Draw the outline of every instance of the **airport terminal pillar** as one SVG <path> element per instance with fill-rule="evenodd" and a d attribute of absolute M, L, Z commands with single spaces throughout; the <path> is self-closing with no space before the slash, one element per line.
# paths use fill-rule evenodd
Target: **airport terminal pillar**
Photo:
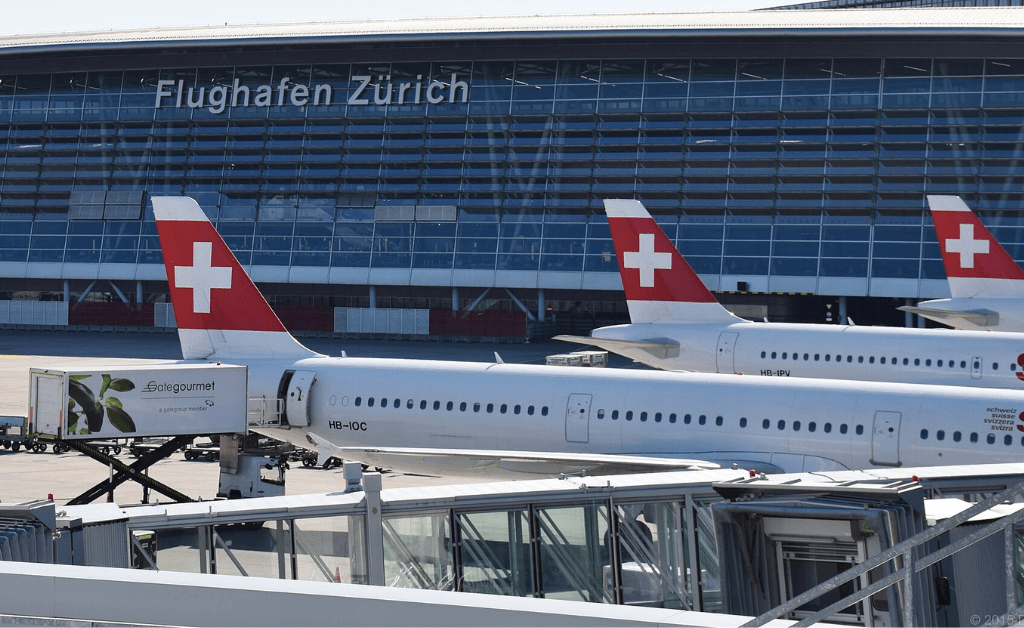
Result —
<path fill-rule="evenodd" d="M 905 313 L 905 327 L 910 328 L 914 327 L 913 314 L 907 310 Z M 913 306 L 914 304 L 910 298 L 906 298 L 904 305 L 907 306 Z"/>
<path fill-rule="evenodd" d="M 136 303 L 143 304 L 143 285 L 141 280 L 136 280 Z"/>
<path fill-rule="evenodd" d="M 63 282 L 63 301 L 66 303 L 70 302 L 70 282 L 66 278 Z"/>
<path fill-rule="evenodd" d="M 375 286 L 371 285 L 369 287 L 369 309 L 374 310 L 376 307 L 376 290 Z"/>
<path fill-rule="evenodd" d="M 459 292 L 457 287 L 453 286 L 451 290 L 451 311 L 455 312 L 459 311 Z"/>
<path fill-rule="evenodd" d="M 847 296 L 840 296 L 839 299 L 838 324 L 843 325 L 848 324 L 847 313 L 848 312 L 847 305 Z"/>
<path fill-rule="evenodd" d="M 547 319 L 545 317 L 546 315 L 545 310 L 546 308 L 544 290 L 542 289 L 538 289 L 537 319 L 539 322 L 543 322 Z"/>

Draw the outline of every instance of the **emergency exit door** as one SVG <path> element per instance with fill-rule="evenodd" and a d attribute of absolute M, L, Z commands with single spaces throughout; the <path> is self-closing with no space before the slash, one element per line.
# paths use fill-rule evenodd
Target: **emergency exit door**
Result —
<path fill-rule="evenodd" d="M 565 425 L 565 435 L 567 442 L 589 443 L 589 417 L 592 395 L 588 394 L 570 394 L 566 410 Z"/>
<path fill-rule="evenodd" d="M 901 416 L 901 412 L 883 411 L 876 411 L 874 418 L 872 433 L 872 454 L 871 463 L 877 465 L 897 466 L 901 464 L 899 456 L 899 439 Z"/>

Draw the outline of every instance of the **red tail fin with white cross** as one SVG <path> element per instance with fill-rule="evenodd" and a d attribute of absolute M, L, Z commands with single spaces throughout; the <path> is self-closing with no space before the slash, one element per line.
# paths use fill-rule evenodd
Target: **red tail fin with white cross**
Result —
<path fill-rule="evenodd" d="M 300 345 L 287 331 L 195 200 L 188 197 L 153 197 L 152 201 L 184 359 L 283 358 L 299 358 L 319 355 Z"/>
<path fill-rule="evenodd" d="M 649 213 L 639 201 L 610 199 L 604 202 L 632 323 L 637 324 L 658 322 L 663 323 L 737 322 L 741 320 L 723 308 L 684 259 Z"/>
<path fill-rule="evenodd" d="M 951 292 L 952 298 L 968 298 L 984 296 L 999 297 L 1024 297 L 1024 272 L 961 199 L 956 196 L 927 196 Z"/>

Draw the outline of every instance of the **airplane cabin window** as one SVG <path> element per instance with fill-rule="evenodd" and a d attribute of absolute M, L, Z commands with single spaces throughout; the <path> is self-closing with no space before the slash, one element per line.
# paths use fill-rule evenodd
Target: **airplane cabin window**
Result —
<path fill-rule="evenodd" d="M 927 429 L 922 429 L 920 432 L 920 438 L 925 441 L 928 437 L 929 433 Z"/>
<path fill-rule="evenodd" d="M 987 437 L 987 444 L 991 444 L 990 445 L 995 443 L 995 435 L 993 434 L 988 434 Z"/>
<path fill-rule="evenodd" d="M 691 416 L 690 414 L 686 414 L 685 416 L 684 414 L 684 424 L 690 424 L 691 420 Z"/>
<path fill-rule="evenodd" d="M 858 363 L 863 363 L 864 361 L 864 356 L 858 356 Z"/>
<path fill-rule="evenodd" d="M 907 358 L 903 358 L 903 364 L 904 366 L 908 365 L 909 361 L 909 359 Z"/>
<path fill-rule="evenodd" d="M 407 400 L 407 409 L 412 409 L 414 406 L 414 402 L 412 399 L 408 399 L 410 400 Z"/>
<path fill-rule="evenodd" d="M 632 421 L 633 417 L 633 410 L 632 412 L 631 410 L 626 412 L 625 417 L 626 421 Z"/>
<path fill-rule="evenodd" d="M 513 410 L 514 414 L 518 415 L 521 411 L 521 406 L 517 404 L 518 405 L 515 405 Z"/>
<path fill-rule="evenodd" d="M 766 351 L 761 351 L 760 356 L 763 360 L 766 356 Z"/>
<path fill-rule="evenodd" d="M 777 353 L 773 351 L 771 354 L 771 358 L 774 359 L 776 359 Z"/>
<path fill-rule="evenodd" d="M 863 425 L 857 425 L 855 429 L 855 433 L 858 435 L 863 435 L 864 431 Z"/>
<path fill-rule="evenodd" d="M 467 403 L 465 402 L 461 402 L 459 407 L 460 411 L 465 412 L 467 408 Z"/>
<path fill-rule="evenodd" d="M 647 420 L 647 412 L 643 410 L 640 414 L 640 421 L 642 422 L 646 422 Z"/>
<path fill-rule="evenodd" d="M 808 361 L 809 357 L 809 355 L 808 353 L 804 353 L 803 355 L 803 359 L 804 361 Z"/>
<path fill-rule="evenodd" d="M 825 361 L 827 362 L 831 361 L 831 356 L 830 354 L 826 354 L 825 357 Z"/>
<path fill-rule="evenodd" d="M 481 408 L 481 404 L 479 402 L 475 402 L 473 406 L 473 411 L 475 412 L 479 412 Z"/>
<path fill-rule="evenodd" d="M 966 368 L 966 362 L 965 360 L 961 360 L 960 364 L 960 368 Z"/>
<path fill-rule="evenodd" d="M 548 414 L 548 408 L 547 406 L 543 406 L 541 410 L 542 417 L 543 416 L 547 416 Z"/>
<path fill-rule="evenodd" d="M 367 406 L 369 407 L 373 407 L 374 405 L 374 401 L 375 401 L 373 397 L 371 397 L 367 399 Z"/>
<path fill-rule="evenodd" d="M 599 420 L 604 419 L 605 415 L 605 410 L 600 408 L 597 412 L 597 417 Z"/>
<path fill-rule="evenodd" d="M 769 429 L 770 427 L 770 420 L 768 419 L 764 419 L 762 423 L 763 430 L 764 429 Z"/>
<path fill-rule="evenodd" d="M 617 420 L 619 417 L 619 411 L 617 410 L 613 410 L 611 416 L 612 420 Z"/>
<path fill-rule="evenodd" d="M 875 362 L 875 358 L 874 356 L 870 356 L 869 359 L 869 364 L 874 364 Z M 883 358 L 882 358 L 883 360 L 885 359 Z"/>
<path fill-rule="evenodd" d="M 981 366 L 980 361 L 973 361 L 972 366 L 972 368 L 976 369 L 980 369 Z"/>
<path fill-rule="evenodd" d="M 953 438 L 954 442 L 960 442 L 961 438 L 961 432 L 957 431 L 956 430 L 953 434 Z"/>
<path fill-rule="evenodd" d="M 824 425 L 824 432 L 829 434 L 832 430 L 832 424 L 828 422 Z"/>
<path fill-rule="evenodd" d="M 425 410 L 427 406 L 427 401 L 425 400 L 421 400 L 420 404 L 420 408 L 421 410 Z"/>
<path fill-rule="evenodd" d="M 357 396 L 354 401 L 354 405 L 357 407 L 359 407 L 361 405 L 362 401 L 361 397 L 359 397 Z"/>
<path fill-rule="evenodd" d="M 799 431 L 801 426 L 801 422 L 799 421 L 794 421 L 793 424 L 793 430 L 795 431 Z"/>
<path fill-rule="evenodd" d="M 698 423 L 703 426 L 706 422 L 706 415 L 700 415 Z"/>
<path fill-rule="evenodd" d="M 925 362 L 925 366 L 930 368 L 932 361 L 931 359 L 926 359 Z"/>
<path fill-rule="evenodd" d="M 1010 435 L 1004 435 L 1004 444 L 1007 446 L 1013 445 L 1012 444 L 1013 437 Z"/>
<path fill-rule="evenodd" d="M 936 434 L 936 438 L 939 442 L 940 441 L 944 440 L 945 434 L 944 430 L 937 430 Z"/>
<path fill-rule="evenodd" d="M 846 424 L 841 424 L 840 427 L 840 432 L 841 434 L 845 434 L 848 432 L 848 428 Z"/>
<path fill-rule="evenodd" d="M 655 422 L 659 422 L 659 424 L 662 420 L 662 413 L 658 412 L 657 411 L 654 418 Z"/>
<path fill-rule="evenodd" d="M 530 405 L 527 409 L 527 414 L 531 416 L 533 415 L 535 410 L 534 406 Z"/>
<path fill-rule="evenodd" d="M 921 361 L 920 358 L 915 358 L 914 361 L 914 366 L 920 366 Z"/>
<path fill-rule="evenodd" d="M 852 355 L 848 355 L 846 360 L 848 364 L 849 363 L 852 363 L 853 357 Z"/>
<path fill-rule="evenodd" d="M 435 400 L 432 407 L 436 411 L 440 409 L 440 402 L 439 400 Z M 451 401 L 449 401 L 447 407 L 448 411 L 452 410 L 453 405 Z"/>
<path fill-rule="evenodd" d="M 493 413 L 494 405 L 493 403 L 488 403 L 486 409 L 487 413 Z"/>
<path fill-rule="evenodd" d="M 808 425 L 808 431 L 812 433 L 816 431 L 816 423 L 811 421 Z"/>
<path fill-rule="evenodd" d="M 721 416 L 717 416 L 719 417 L 716 417 L 716 426 L 722 426 L 725 419 Z"/>
<path fill-rule="evenodd" d="M 885 365 L 886 363 L 886 356 L 885 358 L 884 356 L 880 358 L 880 364 Z"/>
<path fill-rule="evenodd" d="M 814 357 L 814 361 L 819 361 L 819 354 L 815 354 Z"/>
<path fill-rule="evenodd" d="M 788 354 L 787 352 L 783 352 L 782 355 L 782 359 L 787 359 Z"/>
<path fill-rule="evenodd" d="M 992 365 L 992 369 L 993 371 L 998 370 L 998 363 L 995 363 L 995 361 Z"/>
<path fill-rule="evenodd" d="M 454 407 L 454 405 L 453 401 L 448 401 L 446 405 L 446 409 L 449 411 L 452 411 Z"/>
<path fill-rule="evenodd" d="M 782 430 L 784 430 L 786 424 L 785 420 L 779 420 L 777 423 L 777 429 Z"/>
<path fill-rule="evenodd" d="M 747 420 L 745 417 L 741 417 L 739 423 L 740 428 L 745 428 L 747 424 Z"/>
<path fill-rule="evenodd" d="M 395 398 L 393 402 L 393 407 L 397 409 L 398 408 L 399 408 L 401 404 L 401 400 L 397 398 Z"/>
<path fill-rule="evenodd" d="M 500 409 L 500 413 L 502 414 L 506 414 L 508 409 L 508 408 L 507 404 L 501 404 Z"/>
<path fill-rule="evenodd" d="M 978 441 L 978 434 L 976 433 L 971 433 L 970 440 L 971 443 L 977 443 Z"/>
<path fill-rule="evenodd" d="M 896 357 L 892 357 L 891 359 L 891 363 L 894 365 L 898 364 L 897 363 L 897 359 Z"/>
<path fill-rule="evenodd" d="M 386 398 L 382 398 L 380 402 L 380 406 L 383 408 L 386 408 L 388 404 L 388 399 Z"/>
<path fill-rule="evenodd" d="M 955 362 L 954 360 L 950 360 L 948 361 L 948 365 L 950 368 L 954 368 L 955 366 Z"/>
<path fill-rule="evenodd" d="M 669 417 L 669 422 L 673 424 L 676 423 L 677 417 L 676 413 L 671 413 Z"/>
<path fill-rule="evenodd" d="M 942 367 L 943 365 L 943 359 L 942 361 L 941 359 L 937 361 L 937 367 Z"/>

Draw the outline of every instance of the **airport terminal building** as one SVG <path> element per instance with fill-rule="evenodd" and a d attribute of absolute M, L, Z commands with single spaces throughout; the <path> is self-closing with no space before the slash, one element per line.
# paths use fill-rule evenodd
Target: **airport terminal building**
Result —
<path fill-rule="evenodd" d="M 859 322 L 904 323 L 894 306 L 949 294 L 924 196 L 960 194 L 1019 261 L 1024 252 L 1024 7 L 962 7 L 371 21 L 70 34 L 0 38 L 0 324 L 172 326 L 150 197 L 187 194 L 198 201 L 289 326 L 297 331 L 512 336 L 625 320 L 625 304 L 602 202 L 609 197 L 641 199 L 704 280 L 728 302 L 779 320 L 824 321 L 826 306 L 861 308 Z"/>

